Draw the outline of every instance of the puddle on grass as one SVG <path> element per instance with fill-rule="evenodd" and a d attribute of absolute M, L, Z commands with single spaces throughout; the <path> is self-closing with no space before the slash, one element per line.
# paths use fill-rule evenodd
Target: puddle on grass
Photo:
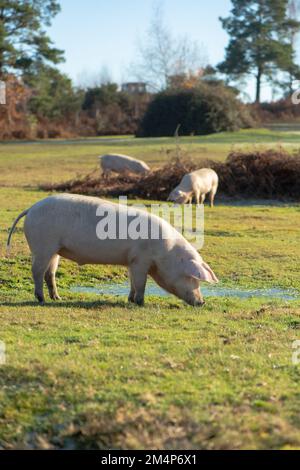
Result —
<path fill-rule="evenodd" d="M 245 290 L 236 288 L 230 288 L 214 286 L 202 286 L 201 291 L 205 297 L 233 297 L 243 299 L 255 297 L 256 298 L 269 298 L 290 301 L 299 299 L 300 297 L 298 292 L 294 290 L 282 289 L 277 288 Z M 71 288 L 71 292 L 78 293 L 87 293 L 101 295 L 101 294 L 121 296 L 127 296 L 129 291 L 129 284 L 125 282 L 120 284 L 116 284 L 112 282 L 111 284 L 102 284 L 96 287 L 75 287 Z M 146 295 L 149 295 L 161 297 L 171 296 L 158 286 L 152 282 L 148 282 L 146 289 Z"/>

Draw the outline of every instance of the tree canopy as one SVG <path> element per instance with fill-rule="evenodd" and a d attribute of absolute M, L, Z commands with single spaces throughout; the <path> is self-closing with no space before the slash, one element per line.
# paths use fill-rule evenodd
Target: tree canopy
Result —
<path fill-rule="evenodd" d="M 50 25 L 52 20 L 60 10 L 59 3 L 55 0 L 0 0 L 0 76 L 10 72 L 22 72 L 28 69 L 36 62 L 57 64 L 63 60 L 63 51 L 54 47 L 52 42 L 46 33 L 45 28 Z"/>
<path fill-rule="evenodd" d="M 39 118 L 46 118 L 53 120 L 68 118 L 80 110 L 83 98 L 83 93 L 73 88 L 72 81 L 66 75 L 61 73 L 58 69 L 38 63 L 35 68 L 28 73 L 24 74 L 23 78 L 25 83 L 31 91 L 31 96 L 28 104 L 28 108 L 30 112 Z"/>
<path fill-rule="evenodd" d="M 160 93 L 156 94 L 149 106 L 142 120 L 137 133 L 138 137 L 152 137 L 173 136 L 176 128 L 180 123 L 180 131 L 181 135 L 204 135 L 226 131 L 233 131 L 245 127 L 250 127 L 253 123 L 252 119 L 245 106 L 238 100 L 234 91 L 220 83 L 212 84 L 202 82 L 198 86 L 190 89 L 170 89 Z"/>
<path fill-rule="evenodd" d="M 299 78 L 299 69 L 295 62 L 295 53 L 291 36 L 300 29 L 300 22 L 290 17 L 288 13 L 289 0 L 232 0 L 233 5 L 230 16 L 226 18 L 220 18 L 224 29 L 229 33 L 230 40 L 226 50 L 225 60 L 219 66 L 219 70 L 233 78 L 249 74 L 255 75 L 256 81 L 256 102 L 260 102 L 262 78 L 266 77 L 272 84 L 276 82 L 277 71 L 285 72 Z"/>

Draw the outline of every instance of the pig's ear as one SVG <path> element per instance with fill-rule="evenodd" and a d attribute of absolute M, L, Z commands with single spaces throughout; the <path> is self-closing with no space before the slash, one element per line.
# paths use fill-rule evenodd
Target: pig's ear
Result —
<path fill-rule="evenodd" d="M 207 264 L 203 261 L 196 262 L 196 261 L 191 260 L 186 267 L 186 275 L 193 277 L 198 280 L 210 283 L 219 283 L 218 279 L 208 264 Z"/>

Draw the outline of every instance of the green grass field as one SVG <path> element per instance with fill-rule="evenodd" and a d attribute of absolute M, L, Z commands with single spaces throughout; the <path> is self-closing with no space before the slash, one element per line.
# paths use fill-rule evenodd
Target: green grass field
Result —
<path fill-rule="evenodd" d="M 0 366 L 0 448 L 111 448 L 134 449 L 138 448 L 261 449 L 300 449 L 300 365 L 292 364 L 293 342 L 300 339 L 300 300 L 285 301 L 268 298 L 208 297 L 204 309 L 192 309 L 175 298 L 148 297 L 144 309 L 128 305 L 125 297 L 72 293 L 75 286 L 96 287 L 104 283 L 121 283 L 127 278 L 122 268 L 95 266 L 81 267 L 63 260 L 58 271 L 58 287 L 63 301 L 40 307 L 34 302 L 30 266 L 30 254 L 20 225 L 14 236 L 11 257 L 5 259 L 5 243 L 9 227 L 20 212 L 47 194 L 36 189 L 39 183 L 48 181 L 57 182 L 88 172 L 97 166 L 96 156 L 106 152 L 117 151 L 140 157 L 157 166 L 167 159 L 167 150 L 175 147 L 172 139 L 129 139 L 111 142 L 101 138 L 75 142 L 14 143 L 0 144 L 0 340 L 6 344 L 6 363 Z M 296 204 L 241 202 L 229 205 L 219 201 L 214 210 L 205 209 L 205 244 L 202 254 L 221 280 L 220 286 L 236 289 L 261 289 L 280 288 L 300 293 L 299 265 L 300 251 L 300 206 Z M 245 149 L 254 145 L 273 146 L 282 145 L 295 150 L 300 142 L 300 134 L 256 130 L 214 136 L 181 139 L 181 146 L 195 158 L 225 158 L 232 146 Z"/>
<path fill-rule="evenodd" d="M 78 175 L 85 174 L 98 167 L 97 155 L 114 152 L 129 154 L 137 158 L 143 159 L 155 168 L 168 161 L 170 153 L 176 150 L 175 138 L 143 139 L 136 139 L 132 137 L 124 138 L 114 138 L 101 138 L 79 139 L 72 141 L 55 140 L 35 143 L 7 143 L 0 145 L 0 186 L 35 186 L 44 182 L 52 183 L 60 182 Z M 299 150 L 300 138 L 300 131 L 278 132 L 257 129 L 255 130 L 246 130 L 233 133 L 221 133 L 217 135 L 200 137 L 184 137 L 180 139 L 180 146 L 182 151 L 197 160 L 210 159 L 223 161 L 231 150 L 247 150 L 253 148 L 272 148 L 282 146 L 291 152 Z"/>

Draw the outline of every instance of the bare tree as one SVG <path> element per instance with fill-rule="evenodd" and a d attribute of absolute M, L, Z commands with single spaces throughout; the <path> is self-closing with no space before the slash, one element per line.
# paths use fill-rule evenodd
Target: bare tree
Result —
<path fill-rule="evenodd" d="M 99 71 L 97 72 L 85 70 L 82 70 L 79 74 L 77 78 L 77 86 L 85 89 L 88 88 L 93 88 L 108 84 L 113 82 L 112 75 L 110 69 L 106 65 L 102 65 Z"/>
<path fill-rule="evenodd" d="M 162 5 L 160 4 L 154 8 L 153 16 L 148 30 L 145 39 L 139 42 L 137 49 L 137 56 L 136 60 L 131 66 L 130 73 L 137 79 L 146 83 L 152 89 L 156 91 L 163 89 L 167 86 L 170 76 L 182 75 L 194 72 L 207 65 L 207 59 L 205 54 L 196 42 L 191 41 L 187 36 L 180 37 L 174 36 L 165 23 L 164 18 Z"/>
<path fill-rule="evenodd" d="M 98 86 L 99 85 L 105 85 L 113 82 L 112 75 L 110 70 L 107 65 L 103 65 L 100 70 L 98 76 L 96 77 Z"/>

